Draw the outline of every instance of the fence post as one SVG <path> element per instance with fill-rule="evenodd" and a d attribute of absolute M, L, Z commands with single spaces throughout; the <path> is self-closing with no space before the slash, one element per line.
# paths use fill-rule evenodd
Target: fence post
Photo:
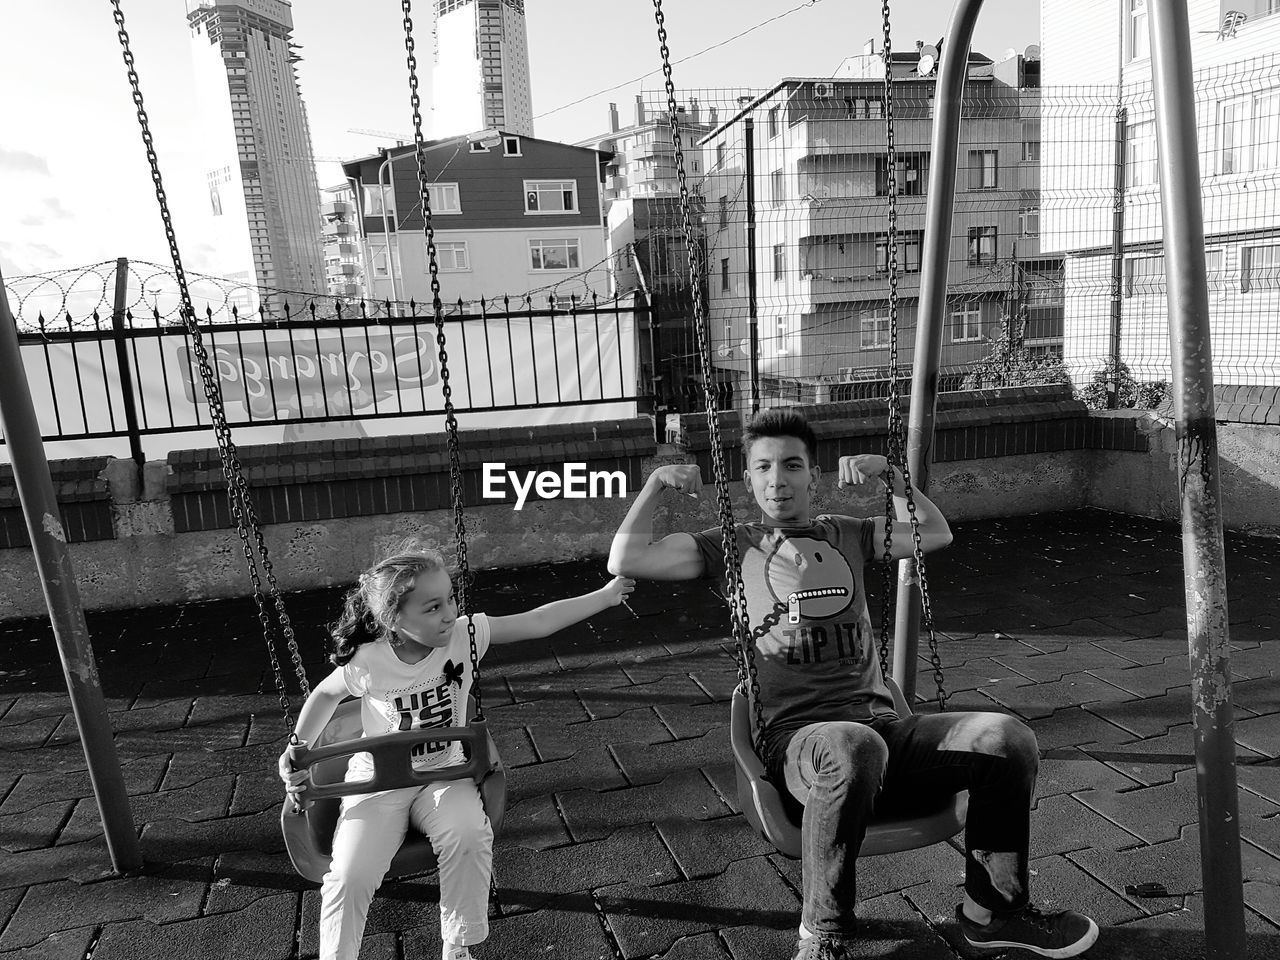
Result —
<path fill-rule="evenodd" d="M 751 412 L 753 416 L 759 411 L 759 350 L 757 282 L 756 219 L 755 188 L 755 158 L 754 119 L 749 117 L 745 120 L 745 164 L 747 223 L 749 337 L 750 361 L 750 400 Z"/>
<path fill-rule="evenodd" d="M 1167 283 L 1166 287 L 1176 410 L 1176 434 L 1197 792 L 1197 800 L 1207 960 L 1236 960 L 1246 955 L 1242 869 L 1227 600 L 1202 197 L 1188 8 L 1186 0 L 1159 0 L 1148 7 Z"/>
<path fill-rule="evenodd" d="M 131 458 L 137 466 L 139 479 L 146 459 L 142 449 L 136 406 L 134 382 L 126 345 L 125 321 L 128 275 L 128 260 L 122 257 L 116 260 L 115 284 L 112 319 L 113 340 L 118 368 Z"/>
<path fill-rule="evenodd" d="M 1113 410 L 1119 407 L 1123 294 L 1124 237 L 1125 221 L 1125 185 L 1128 159 L 1126 150 L 1127 111 L 1122 105 L 1117 105 L 1115 125 L 1115 165 L 1114 176 L 1112 257 L 1110 319 L 1110 344 L 1109 357 L 1111 373 L 1108 395 L 1108 408 Z M 1122 84 L 1117 96 L 1123 96 Z"/>
<path fill-rule="evenodd" d="M 0 277 L 0 420 L 8 445 L 15 480 L 58 650 L 112 865 L 117 872 L 133 871 L 143 866 L 137 836 L 64 531 L 21 354 L 15 322 Z"/>

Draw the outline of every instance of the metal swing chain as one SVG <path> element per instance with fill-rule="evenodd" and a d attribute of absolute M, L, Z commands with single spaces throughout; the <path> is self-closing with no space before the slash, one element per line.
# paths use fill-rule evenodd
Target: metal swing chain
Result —
<path fill-rule="evenodd" d="M 473 679 L 472 693 L 476 704 L 475 720 L 484 721 L 479 659 L 474 621 L 469 615 L 468 590 L 471 580 L 468 561 L 457 422 L 452 401 L 442 301 L 440 294 L 439 270 L 429 195 L 429 181 L 426 166 L 411 0 L 401 0 L 418 180 L 428 258 L 432 304 L 439 358 L 440 378 L 445 410 L 446 434 L 450 468 L 450 488 L 454 525 L 458 574 L 456 588 L 458 616 L 467 616 L 470 660 Z"/>
<path fill-rule="evenodd" d="M 697 240 L 693 226 L 668 39 L 662 0 L 653 0 L 667 101 L 668 117 L 676 163 L 684 237 L 689 258 L 689 270 L 697 344 L 704 380 L 704 403 L 708 425 L 713 474 L 716 487 L 727 595 L 731 610 L 733 632 L 738 649 L 737 668 L 739 686 L 748 691 L 753 711 L 756 742 L 763 733 L 764 723 L 754 646 L 748 624 L 748 611 L 736 531 L 728 485 L 718 419 L 711 382 L 712 368 L 710 341 L 702 295 L 701 278 L 705 269 L 702 249 Z"/>
<path fill-rule="evenodd" d="M 896 156 L 893 98 L 891 21 L 889 0 L 882 0 L 883 58 L 885 73 L 885 106 L 888 176 L 888 241 L 890 352 L 889 432 L 890 465 L 886 477 L 886 528 L 884 546 L 886 566 L 883 573 L 886 597 L 882 612 L 880 655 L 882 669 L 887 672 L 889 595 L 892 590 L 891 531 L 895 516 L 893 509 L 893 460 L 896 456 L 901 467 L 913 541 L 913 556 L 921 596 L 922 624 L 928 630 L 930 658 L 940 711 L 945 711 L 947 696 L 934 624 L 924 556 L 903 428 L 898 379 L 897 209 Z"/>
<path fill-rule="evenodd" d="M 195 354 L 218 448 L 228 501 L 252 584 L 253 596 L 268 653 L 280 706 L 293 743 L 297 742 L 291 710 L 280 664 L 274 647 L 272 625 L 263 594 L 262 583 L 254 553 L 254 545 L 258 549 L 270 596 L 304 698 L 309 695 L 310 689 L 292 626 L 276 581 L 236 448 L 226 420 L 220 385 L 211 365 L 197 322 L 182 262 L 129 38 L 119 0 L 111 0 L 115 22 L 153 182 L 182 303 L 180 313 Z M 255 541 L 251 543 L 249 536 L 250 527 Z"/>

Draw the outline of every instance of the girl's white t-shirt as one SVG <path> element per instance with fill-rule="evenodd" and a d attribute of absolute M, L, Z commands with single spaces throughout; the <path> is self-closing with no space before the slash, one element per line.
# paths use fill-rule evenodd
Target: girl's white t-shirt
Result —
<path fill-rule="evenodd" d="M 474 679 L 471 668 L 467 617 L 459 617 L 447 643 L 414 665 L 402 662 L 386 639 L 360 646 L 352 659 L 341 668 L 348 692 L 361 698 L 361 713 L 364 737 L 414 729 L 465 725 L 467 700 Z M 417 745 L 412 763 L 416 771 L 460 764 L 465 760 L 459 740 Z M 470 616 L 474 623 L 478 659 L 484 656 L 490 644 L 490 626 L 487 616 L 478 613 Z M 347 779 L 367 779 L 373 772 L 372 756 L 366 752 L 351 757 Z"/>

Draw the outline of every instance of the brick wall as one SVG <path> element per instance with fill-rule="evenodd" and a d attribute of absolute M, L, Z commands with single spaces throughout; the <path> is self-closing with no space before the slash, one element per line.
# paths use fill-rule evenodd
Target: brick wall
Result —
<path fill-rule="evenodd" d="M 110 490 L 102 474 L 110 457 L 92 457 L 50 462 L 50 471 L 65 533 L 70 543 L 114 539 Z M 31 546 L 11 466 L 3 463 L 0 467 L 0 549 Z"/>

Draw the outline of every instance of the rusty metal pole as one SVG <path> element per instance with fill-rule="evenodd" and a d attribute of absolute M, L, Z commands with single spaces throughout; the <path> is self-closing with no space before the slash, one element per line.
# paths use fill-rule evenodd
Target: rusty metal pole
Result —
<path fill-rule="evenodd" d="M 1187 0 L 1155 0 L 1149 6 L 1149 31 L 1153 72 L 1171 347 L 1177 424 L 1176 433 L 1194 735 L 1207 960 L 1238 960 L 1246 955 L 1233 712 L 1229 652 L 1227 589 L 1222 526 L 1203 215 Z"/>
<path fill-rule="evenodd" d="M 931 164 L 922 255 L 922 269 L 908 423 L 907 458 L 913 484 L 927 494 L 932 457 L 939 371 L 946 305 L 946 294 L 955 199 L 962 106 L 972 34 L 983 0 L 956 0 L 947 29 L 935 91 L 935 108 L 930 157 Z M 899 564 L 893 656 L 893 675 L 908 703 L 913 702 L 922 604 L 915 560 L 903 559 Z"/>
<path fill-rule="evenodd" d="M 117 873 L 138 870 L 142 865 L 140 849 L 103 695 L 41 436 L 21 356 L 17 330 L 0 277 L 0 421 L 9 450 L 15 480 L 56 641 L 112 864 Z"/>

